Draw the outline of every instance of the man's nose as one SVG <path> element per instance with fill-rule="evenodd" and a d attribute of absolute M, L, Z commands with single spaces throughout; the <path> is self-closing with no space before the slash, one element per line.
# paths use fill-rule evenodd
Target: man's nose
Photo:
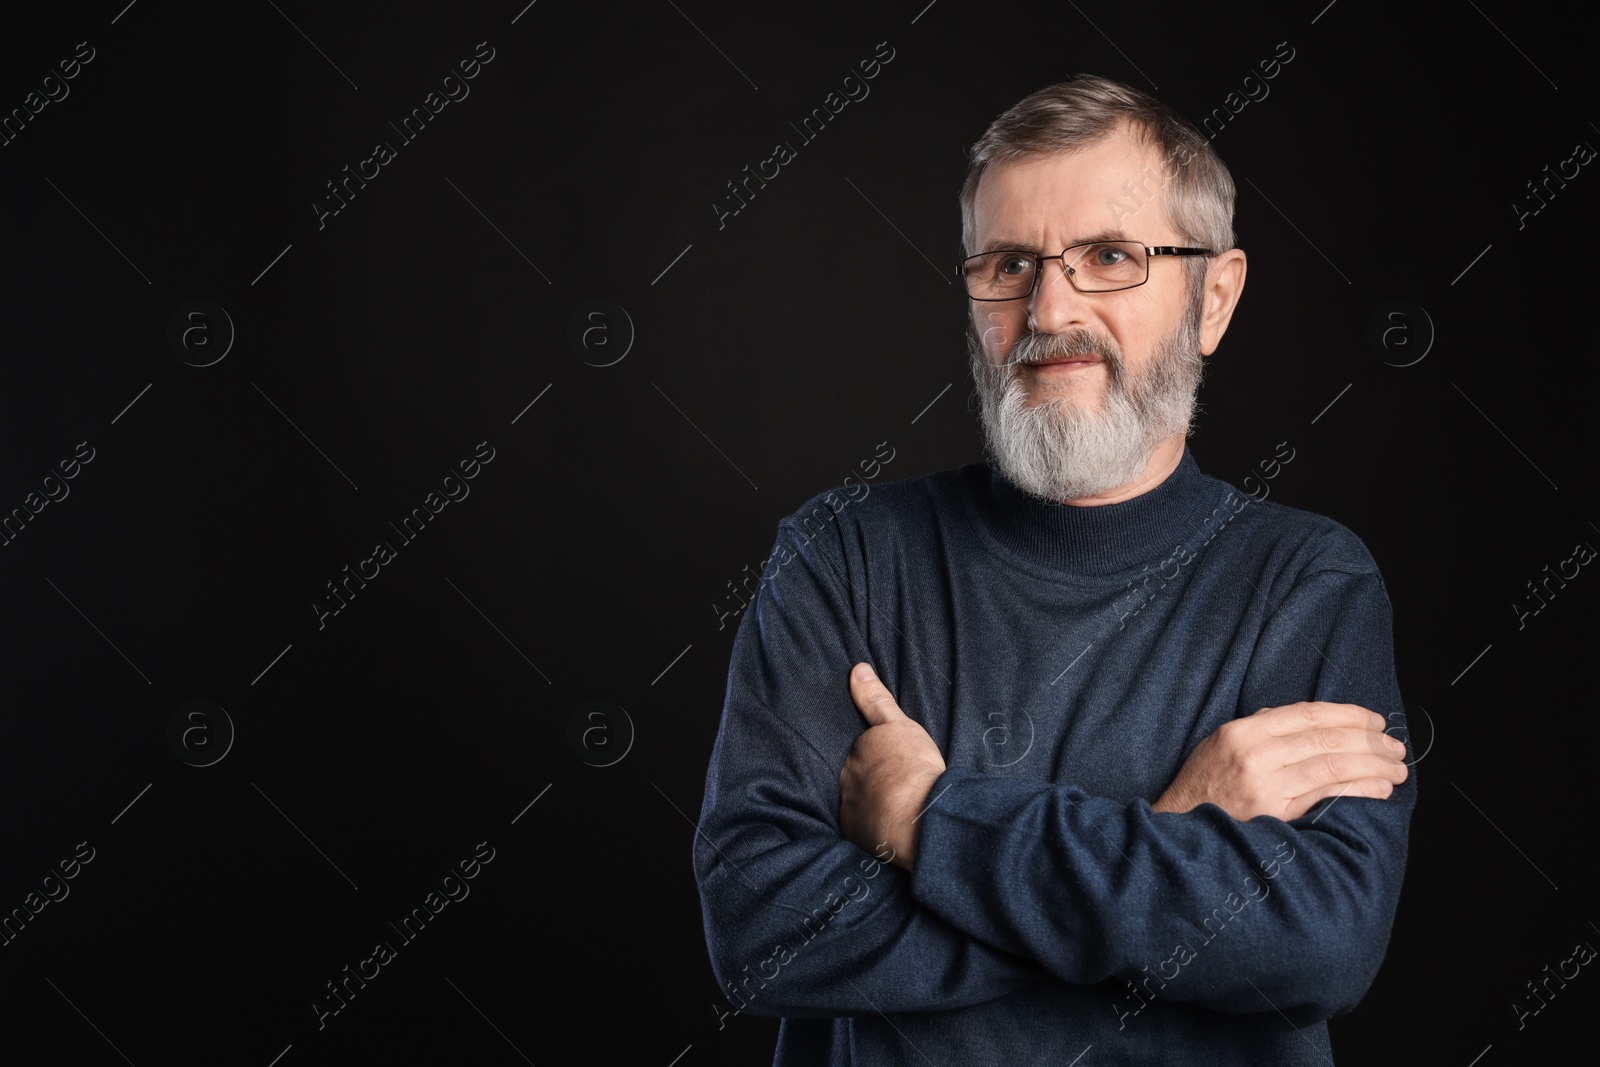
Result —
<path fill-rule="evenodd" d="M 1065 332 L 1068 328 L 1085 325 L 1089 312 L 1088 302 L 1091 298 L 1077 291 L 1066 276 L 1059 259 L 1040 262 L 1041 277 L 1029 302 L 1029 327 L 1036 332 L 1055 334 Z"/>

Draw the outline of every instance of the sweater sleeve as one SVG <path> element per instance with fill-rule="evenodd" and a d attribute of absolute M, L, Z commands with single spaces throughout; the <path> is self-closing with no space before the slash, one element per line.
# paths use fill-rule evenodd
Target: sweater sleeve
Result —
<path fill-rule="evenodd" d="M 1281 1012 L 1298 1024 L 1350 1011 L 1370 985 L 1382 960 L 1398 901 L 1415 792 L 1415 771 L 1388 799 L 1333 798 L 1291 823 L 1264 816 L 1241 823 L 1210 803 L 1186 813 L 1155 813 L 1144 799 L 1126 803 L 1087 795 L 1070 785 L 991 777 L 952 768 L 932 788 L 938 799 L 923 815 L 912 887 L 917 900 L 972 937 L 1040 961 L 1054 976 L 1077 984 L 1122 977 L 1152 996 L 1230 1012 Z M 1287 591 L 1256 591 L 1269 601 L 1238 698 L 1237 716 L 1306 699 L 1359 704 L 1404 724 L 1393 664 L 1390 606 L 1380 578 L 1362 549 L 1368 568 L 1322 570 L 1299 577 Z"/>
<path fill-rule="evenodd" d="M 992 1000 L 1046 974 L 1037 963 L 980 942 L 914 900 L 910 875 L 841 838 L 837 821 L 840 771 L 852 743 L 866 727 L 849 694 L 848 673 L 853 663 L 872 658 L 851 607 L 865 579 L 848 574 L 835 537 L 810 541 L 791 525 L 782 527 L 764 580 L 736 633 L 722 720 L 709 771 L 693 856 L 710 956 L 722 993 L 735 1009 L 759 1014 L 810 1017 L 944 1009 Z"/>

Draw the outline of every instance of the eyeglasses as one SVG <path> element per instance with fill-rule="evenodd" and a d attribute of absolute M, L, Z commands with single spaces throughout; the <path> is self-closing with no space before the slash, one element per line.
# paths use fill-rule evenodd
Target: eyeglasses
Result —
<path fill-rule="evenodd" d="M 1042 263 L 1047 260 L 1060 260 L 1067 279 L 1077 291 L 1085 293 L 1113 292 L 1140 286 L 1148 280 L 1150 256 L 1212 256 L 1209 249 L 1171 246 L 1149 247 L 1133 241 L 1101 241 L 1072 246 L 1055 256 L 1043 256 L 1029 251 L 994 251 L 966 257 L 957 271 L 963 277 L 969 298 L 982 301 L 1003 301 L 1030 297 L 1038 287 Z"/>

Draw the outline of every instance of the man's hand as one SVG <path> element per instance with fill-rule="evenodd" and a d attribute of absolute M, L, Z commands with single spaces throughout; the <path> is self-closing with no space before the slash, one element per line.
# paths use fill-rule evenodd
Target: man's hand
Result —
<path fill-rule="evenodd" d="M 921 725 L 907 717 L 867 663 L 858 663 L 850 674 L 851 697 L 869 726 L 856 740 L 840 773 L 840 828 L 844 837 L 872 853 L 885 842 L 893 851 L 892 863 L 908 871 L 912 868 L 918 820 L 933 784 L 947 767 L 935 743 Z"/>
<path fill-rule="evenodd" d="M 1302 702 L 1258 711 L 1255 715 L 1227 722 L 1197 745 L 1169 787 L 1152 806 L 1156 812 L 1186 812 L 1206 802 L 1215 804 L 1242 822 L 1266 814 L 1287 821 L 1299 818 L 1318 802 L 1333 795 L 1386 799 L 1408 775 L 1404 745 L 1383 733 L 1386 723 L 1380 715 L 1357 705 L 1320 702 Z"/>

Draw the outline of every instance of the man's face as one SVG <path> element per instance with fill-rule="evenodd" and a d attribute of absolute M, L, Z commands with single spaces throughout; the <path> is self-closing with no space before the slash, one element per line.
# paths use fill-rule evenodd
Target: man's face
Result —
<path fill-rule="evenodd" d="M 970 301 L 972 370 L 979 387 L 985 435 L 1004 475 L 1027 492 L 1056 501 L 1093 497 L 1137 480 L 1157 445 L 1187 431 L 1200 374 L 1200 301 L 1193 297 L 1180 257 L 1152 257 L 1146 284 L 1110 293 L 1080 293 L 1068 282 L 1057 259 L 1043 263 L 1037 289 L 1030 298 L 999 302 Z M 1160 158 L 1123 129 L 1087 149 L 990 166 L 981 180 L 974 203 L 974 253 L 1008 248 L 1057 255 L 1068 246 L 1104 239 L 1135 240 L 1148 246 L 1188 244 L 1170 225 L 1149 176 L 1160 171 Z M 1146 180 L 1145 206 L 1129 212 L 1133 199 L 1124 185 Z"/>

